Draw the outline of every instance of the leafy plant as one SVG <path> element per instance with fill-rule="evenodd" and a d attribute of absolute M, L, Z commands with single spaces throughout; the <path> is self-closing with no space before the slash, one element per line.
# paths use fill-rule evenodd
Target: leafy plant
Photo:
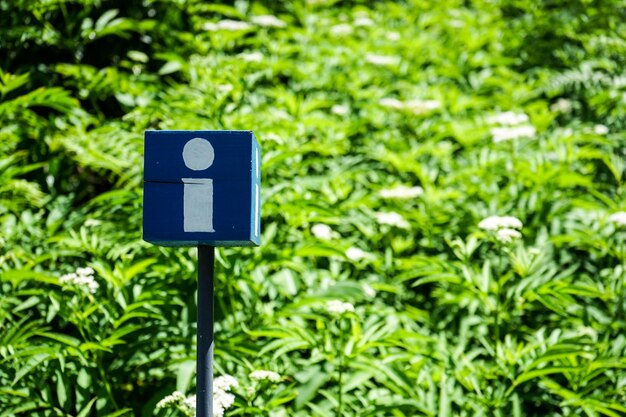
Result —
<path fill-rule="evenodd" d="M 624 159 L 623 7 L 615 0 L 572 2 L 354 2 L 317 1 L 259 2 L 53 0 L 42 2 L 0 0 L 0 416 L 174 416 L 194 412 L 184 401 L 194 388 L 196 303 L 195 249 L 154 247 L 141 240 L 143 131 L 147 129 L 253 129 L 263 148 L 263 233 L 260 247 L 217 251 L 215 375 L 230 375 L 240 382 L 224 415 L 313 416 L 617 416 L 626 414 L 625 330 Z M 517 217 L 514 227 L 485 227 L 494 215 Z M 179 408 L 156 407 L 176 390 Z"/>

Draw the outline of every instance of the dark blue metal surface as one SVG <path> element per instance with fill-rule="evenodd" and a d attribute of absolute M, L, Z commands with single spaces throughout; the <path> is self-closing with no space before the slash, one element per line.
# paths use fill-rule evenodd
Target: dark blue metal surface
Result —
<path fill-rule="evenodd" d="M 249 131 L 146 131 L 145 135 L 143 236 L 145 241 L 164 246 L 193 246 L 200 245 L 223 246 L 257 246 L 260 242 L 260 150 L 254 134 Z M 183 227 L 184 203 L 184 186 L 183 179 L 212 179 L 213 194 L 212 211 L 214 232 L 185 232 Z M 193 170 L 187 167 L 182 156 L 185 145 L 194 138 L 206 139 L 214 149 L 214 159 L 211 166 L 202 170 Z"/>

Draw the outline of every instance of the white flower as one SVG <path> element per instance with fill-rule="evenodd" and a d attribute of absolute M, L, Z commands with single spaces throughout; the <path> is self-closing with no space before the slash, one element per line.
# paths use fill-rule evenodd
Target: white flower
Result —
<path fill-rule="evenodd" d="M 195 414 L 196 406 L 196 395 L 192 395 L 186 398 L 182 393 L 175 391 L 174 393 L 162 399 L 156 406 L 157 409 L 173 407 L 177 407 L 185 414 L 190 415 Z M 213 417 L 223 417 L 225 410 L 231 407 L 234 403 L 235 398 L 234 395 L 229 393 L 224 390 L 217 388 L 214 383 L 212 399 L 213 401 Z M 218 381 L 219 377 L 215 380 Z"/>
<path fill-rule="evenodd" d="M 209 31 L 218 31 L 222 30 L 227 31 L 236 31 L 249 30 L 252 26 L 246 22 L 226 19 L 220 21 L 216 23 L 212 22 L 208 22 L 203 25 L 203 29 Z"/>
<path fill-rule="evenodd" d="M 385 198 L 408 199 L 417 197 L 423 195 L 424 191 L 422 187 L 418 186 L 408 187 L 402 185 L 389 189 L 384 189 L 380 190 L 381 197 Z"/>
<path fill-rule="evenodd" d="M 238 381 L 232 376 L 227 374 L 218 377 L 214 379 L 213 384 L 213 391 L 224 391 L 229 392 L 234 386 L 235 388 L 239 386 Z"/>
<path fill-rule="evenodd" d="M 329 313 L 337 315 L 341 315 L 347 312 L 354 312 L 354 307 L 351 303 L 345 302 L 338 300 L 331 300 L 326 303 L 326 308 Z"/>
<path fill-rule="evenodd" d="M 188 409 L 195 410 L 196 408 L 196 398 L 197 398 L 195 394 L 192 395 L 184 399 L 183 403 Z"/>
<path fill-rule="evenodd" d="M 510 111 L 506 112 L 500 113 L 494 115 L 487 118 L 487 122 L 490 124 L 495 124 L 506 125 L 510 126 L 519 125 L 525 123 L 529 121 L 528 115 L 521 113 L 517 113 Z"/>
<path fill-rule="evenodd" d="M 345 116 L 350 113 L 350 108 L 346 105 L 333 105 L 331 109 L 331 113 L 341 116 Z"/>
<path fill-rule="evenodd" d="M 441 107 L 441 103 L 436 100 L 411 100 L 404 103 L 404 108 L 418 114 L 424 113 L 433 110 L 437 109 Z"/>
<path fill-rule="evenodd" d="M 399 110 L 407 110 L 417 114 L 425 113 L 426 112 L 437 109 L 441 107 L 441 103 L 436 100 L 421 100 L 417 99 L 404 102 L 394 98 L 383 98 L 379 100 L 379 104 L 385 107 L 391 108 Z"/>
<path fill-rule="evenodd" d="M 80 276 L 85 276 L 92 275 L 96 272 L 90 267 L 80 268 L 81 267 L 77 268 L 76 273 Z"/>
<path fill-rule="evenodd" d="M 238 387 L 238 383 L 236 379 L 229 375 L 224 375 L 216 378 L 213 382 L 213 393 L 212 397 L 213 403 L 213 417 L 223 417 L 225 411 L 233 405 L 236 397 L 228 392 L 233 387 Z M 178 406 L 187 414 L 195 413 L 196 407 L 196 395 L 192 395 L 186 398 L 181 394 L 176 392 L 172 395 L 176 394 L 175 401 L 168 404 Z M 165 399 L 160 402 L 161 404 Z"/>
<path fill-rule="evenodd" d="M 75 273 L 69 273 L 64 275 L 59 278 L 59 282 L 62 284 L 67 284 L 65 283 L 73 284 L 78 279 L 78 275 Z"/>
<path fill-rule="evenodd" d="M 408 222 L 399 214 L 395 212 L 379 212 L 375 214 L 377 222 L 380 224 L 384 224 L 394 226 L 400 228 L 408 229 L 410 227 Z"/>
<path fill-rule="evenodd" d="M 225 411 L 233 405 L 236 397 L 232 394 L 222 391 L 214 391 L 213 396 L 213 417 L 223 417 Z"/>
<path fill-rule="evenodd" d="M 517 218 L 512 216 L 491 216 L 482 220 L 478 225 L 479 228 L 486 230 L 495 231 L 499 229 L 521 229 L 523 226 L 522 222 Z"/>
<path fill-rule="evenodd" d="M 330 28 L 330 32 L 332 35 L 339 36 L 348 35 L 352 33 L 354 29 L 351 25 L 344 23 L 340 24 L 338 24 L 333 26 Z"/>
<path fill-rule="evenodd" d="M 399 33 L 397 32 L 389 32 L 388 34 L 387 32 L 386 38 L 391 41 L 396 41 L 400 40 L 401 37 Z"/>
<path fill-rule="evenodd" d="M 325 224 L 319 224 L 319 223 L 312 226 L 311 231 L 314 236 L 319 239 L 329 240 L 333 238 L 333 232 L 331 228 L 327 225 Z"/>
<path fill-rule="evenodd" d="M 225 94 L 233 90 L 234 88 L 235 87 L 231 84 L 221 84 L 216 86 L 216 88 L 218 92 Z"/>
<path fill-rule="evenodd" d="M 237 55 L 237 56 L 246 62 L 260 62 L 263 60 L 264 56 L 261 52 L 257 51 L 253 52 L 245 53 L 241 53 Z"/>
<path fill-rule="evenodd" d="M 379 66 L 389 66 L 398 64 L 400 60 L 397 56 L 380 55 L 374 54 L 366 54 L 365 61 L 371 64 Z"/>
<path fill-rule="evenodd" d="M 496 239 L 503 243 L 510 243 L 514 240 L 520 238 L 521 238 L 521 233 L 518 231 L 514 229 L 505 228 L 501 228 L 496 231 Z"/>
<path fill-rule="evenodd" d="M 93 219 L 88 219 L 83 223 L 85 227 L 94 227 L 99 226 L 103 223 L 99 220 Z"/>
<path fill-rule="evenodd" d="M 608 217 L 608 221 L 611 222 L 615 223 L 619 226 L 626 226 L 626 212 L 622 211 L 613 214 Z"/>
<path fill-rule="evenodd" d="M 593 129 L 595 134 L 600 135 L 605 135 L 609 133 L 609 130 L 607 126 L 600 124 L 596 124 Z"/>
<path fill-rule="evenodd" d="M 523 137 L 534 137 L 536 134 L 536 130 L 534 126 L 528 125 L 522 125 L 520 126 L 506 127 L 492 128 L 491 132 L 493 140 L 496 143 L 515 139 Z"/>
<path fill-rule="evenodd" d="M 207 31 L 218 31 L 219 29 L 217 24 L 213 22 L 207 22 L 202 25 L 202 28 Z"/>
<path fill-rule="evenodd" d="M 250 17 L 251 22 L 260 26 L 267 27 L 271 27 L 282 28 L 287 26 L 285 22 L 273 15 L 258 15 Z"/>
<path fill-rule="evenodd" d="M 372 298 L 376 296 L 376 292 L 369 284 L 365 283 L 363 285 L 362 283 L 362 288 L 363 292 L 366 297 Z"/>
<path fill-rule="evenodd" d="M 92 294 L 96 292 L 99 286 L 93 275 L 95 271 L 89 267 L 83 268 L 78 268 L 75 273 L 71 273 L 64 275 L 59 278 L 59 284 L 65 284 L 75 286 L 80 288 L 85 289 Z"/>
<path fill-rule="evenodd" d="M 350 248 L 346 250 L 345 254 L 347 258 L 353 261 L 358 261 L 367 257 L 367 253 L 361 249 L 356 247 L 350 247 Z"/>
<path fill-rule="evenodd" d="M 281 381 L 281 376 L 277 373 L 272 371 L 262 370 L 256 370 L 252 372 L 251 372 L 249 376 L 251 379 L 258 380 L 268 380 L 271 382 L 276 382 L 276 383 Z"/>
<path fill-rule="evenodd" d="M 184 394 L 178 391 L 176 391 L 171 394 L 165 397 L 156 404 L 156 408 L 158 409 L 170 407 L 178 405 L 185 401 L 185 397 Z M 194 405 L 195 408 L 195 402 Z"/>
<path fill-rule="evenodd" d="M 354 25 L 358 27 L 369 27 L 374 25 L 374 21 L 368 17 L 366 16 L 362 16 L 357 18 L 354 20 Z"/>
<path fill-rule="evenodd" d="M 401 101 L 397 99 L 393 98 L 383 98 L 379 100 L 379 104 L 385 107 L 387 107 L 395 109 L 403 109 L 405 104 Z"/>
<path fill-rule="evenodd" d="M 550 110 L 554 112 L 565 113 L 570 113 L 572 110 L 573 106 L 571 100 L 570 100 L 563 98 L 559 98 L 557 101 L 550 106 Z"/>

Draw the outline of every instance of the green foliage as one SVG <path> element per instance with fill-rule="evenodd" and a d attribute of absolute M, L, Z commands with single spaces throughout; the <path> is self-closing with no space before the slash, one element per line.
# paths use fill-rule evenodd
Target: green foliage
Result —
<path fill-rule="evenodd" d="M 174 391 L 192 393 L 195 369 L 195 250 L 156 248 L 141 241 L 142 134 L 145 129 L 253 129 L 263 148 L 263 234 L 260 249 L 219 249 L 216 288 L 216 375 L 231 374 L 239 381 L 229 416 L 618 416 L 626 414 L 625 231 L 609 216 L 625 210 L 625 10 L 618 0 L 564 2 L 474 1 L 335 2 L 331 1 L 256 2 L 53 0 L 0 0 L 0 416 L 176 416 L 176 409 L 156 408 L 156 403 Z M 523 220 L 522 238 L 508 244 L 476 225 L 489 215 L 511 215 Z M 520 138 L 493 140 L 511 132 L 493 117 L 507 111 L 529 115 Z M 70 284 L 66 275 L 90 266 L 98 288 Z M 249 376 L 257 369 L 280 373 L 280 381 L 259 381 Z M 410 198 L 388 197 L 397 186 L 415 187 Z M 355 306 L 338 312 L 336 300 Z"/>

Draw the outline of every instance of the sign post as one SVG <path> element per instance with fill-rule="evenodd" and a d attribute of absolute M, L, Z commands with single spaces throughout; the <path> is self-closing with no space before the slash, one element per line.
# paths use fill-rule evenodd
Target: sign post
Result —
<path fill-rule="evenodd" d="M 198 246 L 198 288 L 196 406 L 196 417 L 212 417 L 213 343 L 214 256 L 215 246 L 259 246 L 260 239 L 260 148 L 252 131 L 145 131 L 143 235 L 144 240 L 159 246 Z"/>
<path fill-rule="evenodd" d="M 197 352 L 196 405 L 196 416 L 213 416 L 212 407 L 213 355 L 213 333 L 214 313 L 213 309 L 214 293 L 214 247 L 201 245 L 198 248 L 198 296 L 197 303 L 198 307 L 197 316 Z"/>

